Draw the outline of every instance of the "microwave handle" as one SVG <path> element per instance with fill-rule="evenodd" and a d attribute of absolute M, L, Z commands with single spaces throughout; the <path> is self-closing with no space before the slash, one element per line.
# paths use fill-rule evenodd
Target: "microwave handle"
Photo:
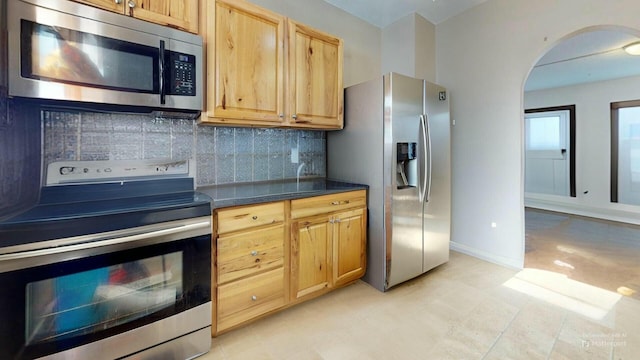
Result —
<path fill-rule="evenodd" d="M 160 104 L 164 105 L 165 103 L 166 92 L 165 73 L 165 68 L 166 64 L 165 63 L 165 41 L 160 39 L 159 56 L 159 76 L 160 98 Z"/>

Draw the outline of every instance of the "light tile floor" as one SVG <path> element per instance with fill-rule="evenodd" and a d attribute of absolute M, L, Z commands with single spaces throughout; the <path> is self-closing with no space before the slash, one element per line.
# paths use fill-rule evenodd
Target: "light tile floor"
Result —
<path fill-rule="evenodd" d="M 386 359 L 564 359 L 638 359 L 640 355 L 640 301 L 539 270 L 517 270 L 507 268 L 452 251 L 450 261 L 422 276 L 399 286 L 384 294 L 361 281 L 306 303 L 301 304 L 213 339 L 211 351 L 199 359 L 285 359 Z"/>

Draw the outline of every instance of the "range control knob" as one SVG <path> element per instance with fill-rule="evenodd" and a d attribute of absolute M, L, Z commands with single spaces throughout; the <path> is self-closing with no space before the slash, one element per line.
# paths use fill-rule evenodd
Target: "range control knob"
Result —
<path fill-rule="evenodd" d="M 74 172 L 75 168 L 70 166 L 64 166 L 60 168 L 59 171 L 61 175 L 66 175 L 70 174 Z"/>

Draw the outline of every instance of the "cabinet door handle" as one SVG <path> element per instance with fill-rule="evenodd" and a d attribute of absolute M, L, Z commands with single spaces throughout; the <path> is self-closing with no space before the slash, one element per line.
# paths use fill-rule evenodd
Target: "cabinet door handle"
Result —
<path fill-rule="evenodd" d="M 136 4 L 135 1 L 131 0 L 129 0 L 128 3 L 129 8 L 135 8 Z"/>
<path fill-rule="evenodd" d="M 257 301 L 257 296 L 256 295 L 252 295 L 251 298 L 252 301 Z"/>
<path fill-rule="evenodd" d="M 253 256 L 257 256 L 258 255 L 258 251 L 254 250 L 249 253 Z"/>
<path fill-rule="evenodd" d="M 121 4 L 122 2 L 122 0 L 115 0 L 115 4 Z"/>
<path fill-rule="evenodd" d="M 253 221 L 254 220 L 257 220 L 258 218 L 258 216 L 254 216 L 256 215 L 252 216 Z"/>

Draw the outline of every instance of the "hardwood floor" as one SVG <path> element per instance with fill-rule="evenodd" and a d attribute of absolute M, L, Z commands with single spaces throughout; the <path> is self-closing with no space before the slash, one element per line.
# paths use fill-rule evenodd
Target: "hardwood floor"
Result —
<path fill-rule="evenodd" d="M 526 208 L 525 213 L 526 238 L 525 243 L 525 268 L 541 269 L 565 275 L 571 279 L 640 300 L 640 226 L 553 212 Z"/>

